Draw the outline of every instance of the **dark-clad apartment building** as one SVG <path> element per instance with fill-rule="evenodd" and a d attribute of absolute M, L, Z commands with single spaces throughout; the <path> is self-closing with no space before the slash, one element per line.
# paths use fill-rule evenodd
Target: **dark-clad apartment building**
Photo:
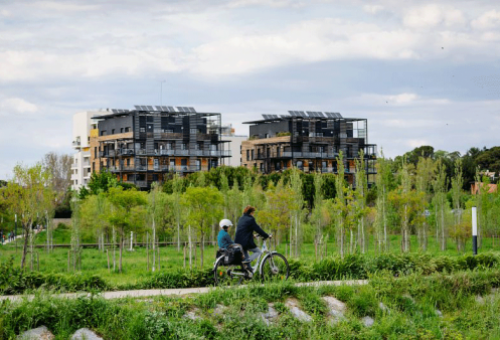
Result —
<path fill-rule="evenodd" d="M 228 141 L 221 140 L 221 113 L 199 113 L 192 107 L 152 106 L 137 106 L 132 110 L 124 110 L 112 109 L 110 113 L 92 117 L 95 123 L 94 128 L 91 132 L 91 160 L 92 172 L 99 171 L 106 169 L 111 172 L 117 174 L 120 180 L 132 183 L 141 188 L 149 188 L 153 182 L 162 182 L 170 173 L 177 172 L 183 174 L 198 171 L 207 170 L 225 163 L 224 159 L 230 156 Z"/>
<path fill-rule="evenodd" d="M 333 112 L 299 111 L 289 111 L 289 115 L 278 115 L 264 114 L 262 119 L 244 123 L 249 125 L 249 140 L 242 143 L 242 165 L 249 168 L 255 168 L 262 173 L 270 173 L 274 171 L 281 171 L 294 166 L 305 172 L 320 172 L 337 173 L 337 158 L 341 150 L 343 153 L 345 170 L 348 181 L 352 184 L 354 183 L 355 161 L 359 156 L 360 151 L 363 150 L 365 157 L 365 165 L 369 184 L 374 182 L 376 155 L 376 144 L 368 144 L 368 124 L 367 119 L 357 118 L 345 118 L 338 113 Z"/>

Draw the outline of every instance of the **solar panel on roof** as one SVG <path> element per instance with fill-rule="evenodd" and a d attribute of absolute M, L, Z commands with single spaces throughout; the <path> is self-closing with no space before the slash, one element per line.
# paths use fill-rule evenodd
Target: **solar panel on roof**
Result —
<path fill-rule="evenodd" d="M 271 118 L 270 117 L 268 114 L 262 114 L 263 118 L 267 120 Z"/>
<path fill-rule="evenodd" d="M 195 113 L 196 113 L 196 111 L 193 107 L 189 107 L 190 111 L 190 112 Z"/>
<path fill-rule="evenodd" d="M 168 108 L 165 106 L 160 106 L 156 108 L 159 108 L 160 111 L 165 112 L 169 112 Z"/>
<path fill-rule="evenodd" d="M 168 111 L 173 113 L 176 112 L 173 106 L 167 106 L 168 110 Z"/>
<path fill-rule="evenodd" d="M 147 109 L 150 111 L 154 111 L 154 108 L 151 106 L 147 106 Z"/>
<path fill-rule="evenodd" d="M 302 111 L 299 111 L 297 112 L 299 116 L 304 117 L 304 118 L 307 117 L 306 113 Z"/>
<path fill-rule="evenodd" d="M 325 115 L 329 118 L 335 118 L 335 116 L 330 112 L 325 112 Z"/>
<path fill-rule="evenodd" d="M 287 118 L 290 116 L 284 115 L 280 115 L 281 118 Z"/>
<path fill-rule="evenodd" d="M 278 119 L 279 119 L 279 117 L 276 113 L 275 115 L 274 113 L 273 118 Z"/>
<path fill-rule="evenodd" d="M 180 112 L 184 112 L 184 108 L 182 107 L 177 107 L 178 111 Z"/>
<path fill-rule="evenodd" d="M 314 112 L 308 111 L 307 110 L 307 114 L 310 116 L 308 117 L 314 117 Z"/>
<path fill-rule="evenodd" d="M 342 119 L 344 117 L 339 113 L 337 111 L 336 116 L 337 114 L 338 118 Z"/>
<path fill-rule="evenodd" d="M 162 107 L 163 106 L 155 106 L 157 111 L 164 111 Z"/>
<path fill-rule="evenodd" d="M 134 105 L 135 109 L 138 110 L 143 110 L 140 108 L 142 107 L 138 105 Z"/>
<path fill-rule="evenodd" d="M 318 113 L 318 117 L 321 118 L 325 118 L 325 117 L 322 112 L 316 112 Z"/>

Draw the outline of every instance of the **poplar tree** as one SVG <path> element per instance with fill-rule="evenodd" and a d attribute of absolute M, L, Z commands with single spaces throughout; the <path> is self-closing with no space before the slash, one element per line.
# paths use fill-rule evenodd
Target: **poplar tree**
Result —
<path fill-rule="evenodd" d="M 37 216 L 43 216 L 53 200 L 54 196 L 50 183 L 50 175 L 39 162 L 35 165 L 30 167 L 19 164 L 14 167 L 12 180 L 8 182 L 4 190 L 4 194 L 5 202 L 12 212 L 16 214 L 22 228 L 24 240 L 21 261 L 21 268 L 25 268 L 26 258 L 29 246 L 31 249 L 31 257 L 33 257 L 33 223 L 37 220 Z"/>
<path fill-rule="evenodd" d="M 455 175 L 451 181 L 451 194 L 453 203 L 454 217 L 454 230 L 456 245 L 458 251 L 462 251 L 465 246 L 462 242 L 462 238 L 460 236 L 461 232 L 462 216 L 461 199 L 463 195 L 462 191 L 463 183 L 462 161 L 459 157 L 455 163 Z"/>
<path fill-rule="evenodd" d="M 388 233 L 388 196 L 390 188 L 390 178 L 391 172 L 388 160 L 384 158 L 383 150 L 381 150 L 381 155 L 377 160 L 377 174 L 376 178 L 377 196 L 376 205 L 377 213 L 375 222 L 376 230 L 376 236 L 379 250 L 384 252 L 389 250 Z"/>

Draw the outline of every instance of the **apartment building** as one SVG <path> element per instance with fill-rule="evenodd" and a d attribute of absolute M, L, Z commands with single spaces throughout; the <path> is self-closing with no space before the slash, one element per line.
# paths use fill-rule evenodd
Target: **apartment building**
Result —
<path fill-rule="evenodd" d="M 136 105 L 134 110 L 111 109 L 111 113 L 93 117 L 97 122 L 96 130 L 91 131 L 90 146 L 90 153 L 91 171 L 100 171 L 105 169 L 117 175 L 120 180 L 134 184 L 140 188 L 146 189 L 150 187 L 153 182 L 161 182 L 176 172 L 183 174 L 199 171 L 206 171 L 223 164 L 231 155 L 229 148 L 229 141 L 222 138 L 220 113 L 200 113 L 191 107 L 154 106 L 142 106 Z"/>
<path fill-rule="evenodd" d="M 73 115 L 73 138 L 72 145 L 76 152 L 73 156 L 73 162 L 71 168 L 71 178 L 72 184 L 71 186 L 73 190 L 79 190 L 82 186 L 86 186 L 90 179 L 91 171 L 91 164 L 90 159 L 91 155 L 90 150 L 90 136 L 92 128 L 92 117 L 96 115 L 101 115 L 107 113 L 100 111 L 82 111 Z"/>
<path fill-rule="evenodd" d="M 231 124 L 222 126 L 222 138 L 229 141 L 229 148 L 232 156 L 227 159 L 226 165 L 234 167 L 242 166 L 241 150 L 242 146 L 242 142 L 248 140 L 248 136 L 242 135 L 236 135 L 235 130 Z"/>
<path fill-rule="evenodd" d="M 368 144 L 368 124 L 367 119 L 359 118 L 344 118 L 340 113 L 308 111 L 289 111 L 289 115 L 278 115 L 264 114 L 262 119 L 243 123 L 249 125 L 249 140 L 242 142 L 242 165 L 248 168 L 255 168 L 262 173 L 269 173 L 275 171 L 281 171 L 294 166 L 305 172 L 322 172 L 337 173 L 337 158 L 342 150 L 346 177 L 349 182 L 354 185 L 355 161 L 359 156 L 359 151 L 364 150 L 366 170 L 369 184 L 374 182 L 376 155 L 376 144 Z"/>

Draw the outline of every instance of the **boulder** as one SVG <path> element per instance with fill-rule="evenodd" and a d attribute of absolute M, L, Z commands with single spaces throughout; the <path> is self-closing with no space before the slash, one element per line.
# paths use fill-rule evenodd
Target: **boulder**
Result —
<path fill-rule="evenodd" d="M 374 322 L 374 319 L 368 316 L 366 316 L 361 319 L 361 320 L 365 327 L 369 327 L 373 326 Z"/>
<path fill-rule="evenodd" d="M 345 319 L 344 314 L 347 308 L 345 303 L 333 297 L 329 296 L 322 297 L 322 298 L 326 303 L 329 310 L 329 314 L 332 318 L 331 322 L 334 324 L 338 323 L 340 321 Z"/>
<path fill-rule="evenodd" d="M 37 328 L 29 330 L 21 334 L 16 338 L 19 340 L 50 340 L 54 339 L 54 335 L 50 332 L 46 326 L 42 326 Z"/>
<path fill-rule="evenodd" d="M 103 338 L 99 336 L 94 332 L 91 330 L 87 328 L 81 328 L 76 331 L 71 338 L 71 340 L 103 340 Z"/>
<path fill-rule="evenodd" d="M 194 321 L 197 320 L 202 319 L 198 314 L 199 310 L 196 308 L 195 308 L 192 310 L 187 312 L 183 317 Z"/>
<path fill-rule="evenodd" d="M 303 311 L 298 307 L 298 302 L 294 299 L 288 299 L 285 304 L 289 309 L 291 313 L 297 320 L 305 322 L 308 322 L 312 321 L 312 317 Z"/>

